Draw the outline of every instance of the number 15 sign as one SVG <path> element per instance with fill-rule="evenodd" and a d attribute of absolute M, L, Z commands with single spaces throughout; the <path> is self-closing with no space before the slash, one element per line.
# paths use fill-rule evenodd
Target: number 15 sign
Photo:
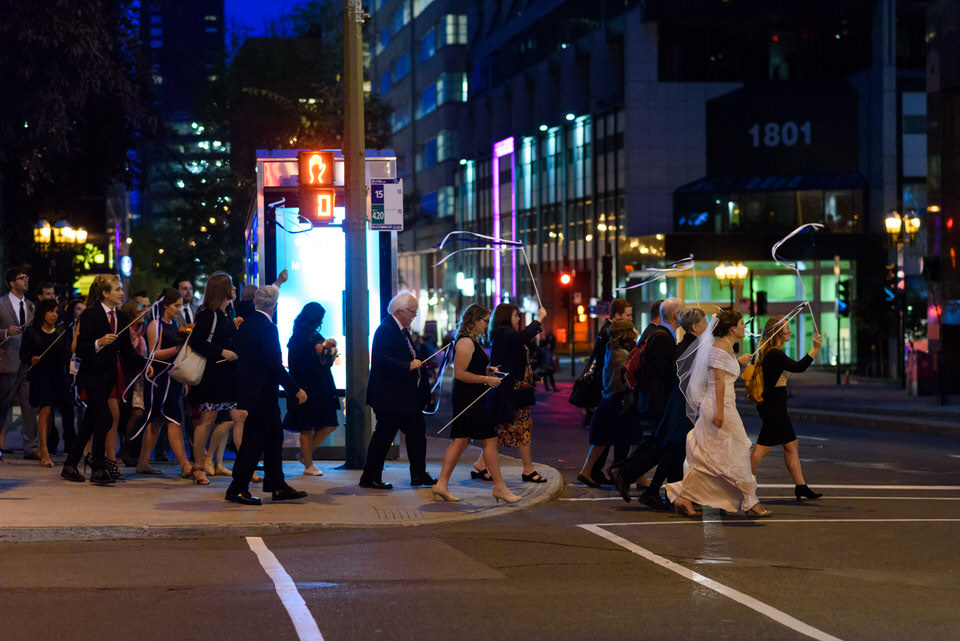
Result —
<path fill-rule="evenodd" d="M 401 231 L 403 227 L 403 194 L 402 179 L 370 179 L 370 206 L 369 217 L 371 224 L 371 230 L 380 231 Z"/>

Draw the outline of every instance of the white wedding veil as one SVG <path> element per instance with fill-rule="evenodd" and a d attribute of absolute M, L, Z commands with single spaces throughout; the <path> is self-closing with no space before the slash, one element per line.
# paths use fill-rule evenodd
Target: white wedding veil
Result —
<path fill-rule="evenodd" d="M 686 414 L 691 423 L 696 423 L 697 418 L 702 400 L 708 389 L 708 364 L 710 352 L 716 340 L 712 332 L 718 323 L 718 315 L 714 315 L 707 327 L 700 335 L 695 343 L 683 353 L 677 361 L 677 367 L 680 389 L 686 400 Z"/>

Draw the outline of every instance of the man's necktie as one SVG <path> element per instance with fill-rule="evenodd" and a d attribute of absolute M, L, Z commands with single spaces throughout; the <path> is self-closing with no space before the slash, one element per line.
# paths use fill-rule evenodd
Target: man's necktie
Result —
<path fill-rule="evenodd" d="M 184 306 L 183 311 L 185 320 L 188 325 L 192 323 L 193 322 L 191 317 L 190 310 L 189 306 Z"/>
<path fill-rule="evenodd" d="M 25 301 L 21 300 L 19 306 L 19 323 L 21 327 L 25 326 L 26 322 L 25 313 L 24 302 Z"/>
<path fill-rule="evenodd" d="M 116 324 L 116 318 L 114 310 L 111 310 L 108 315 L 111 329 L 111 333 L 115 334 L 117 329 Z"/>
<path fill-rule="evenodd" d="M 409 352 L 414 359 L 416 358 L 416 352 L 413 345 L 412 340 L 411 334 L 407 328 L 403 328 L 402 332 L 407 344 Z M 420 382 L 420 369 L 416 370 L 417 376 L 417 381 L 418 387 Z"/>

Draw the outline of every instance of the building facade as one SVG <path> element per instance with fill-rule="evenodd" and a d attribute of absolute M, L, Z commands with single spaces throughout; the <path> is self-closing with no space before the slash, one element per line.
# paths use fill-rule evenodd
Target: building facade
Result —
<path fill-rule="evenodd" d="M 883 230 L 887 211 L 926 210 L 926 106 L 923 47 L 928 3 L 879 0 L 793 2 L 648 0 L 639 2 L 385 0 L 373 3 L 373 33 L 387 33 L 375 47 L 370 76 L 395 109 L 394 142 L 409 198 L 429 213 L 429 224 L 414 225 L 401 247 L 401 276 L 437 305 L 430 311 L 448 319 L 470 302 L 512 302 L 535 310 L 538 295 L 551 313 L 547 324 L 564 348 L 585 348 L 596 323 L 577 307 L 623 295 L 633 302 L 641 324 L 650 301 L 673 294 L 708 310 L 724 305 L 755 312 L 753 332 L 759 332 L 768 315 L 785 313 L 807 298 L 811 312 L 796 318 L 794 349 L 801 354 L 814 331 L 825 332 L 825 359 L 877 376 L 895 372 L 898 358 L 884 278 L 892 254 Z M 436 240 L 444 229 L 468 230 L 523 242 L 524 251 L 463 252 L 437 268 Z M 647 286 L 628 289 L 668 263 L 693 255 L 696 267 Z M 921 287 L 922 230 L 920 244 L 906 250 L 906 285 Z M 798 235 L 782 248 L 780 264 L 771 257 L 772 244 L 806 222 L 824 225 L 822 232 Z M 743 279 L 717 280 L 715 267 L 733 262 L 747 267 Z M 431 29 L 463 24 L 458 16 L 466 16 L 466 26 L 436 48 Z M 838 314 L 837 289 L 851 280 L 851 314 Z M 558 282 L 562 271 L 574 274 L 568 289 Z M 783 262 L 796 262 L 801 277 Z"/>

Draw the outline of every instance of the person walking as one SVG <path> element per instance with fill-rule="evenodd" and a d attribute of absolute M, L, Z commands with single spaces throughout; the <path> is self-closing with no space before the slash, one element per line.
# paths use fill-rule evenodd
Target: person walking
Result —
<path fill-rule="evenodd" d="M 148 409 L 147 428 L 141 443 L 140 457 L 136 468 L 139 473 L 152 474 L 148 464 L 149 455 L 156 442 L 162 427 L 166 423 L 168 440 L 171 449 L 181 467 L 181 478 L 191 478 L 198 484 L 206 484 L 200 468 L 200 475 L 193 472 L 193 467 L 186 454 L 182 429 L 182 408 L 183 384 L 169 376 L 172 364 L 183 347 L 175 320 L 182 312 L 182 295 L 177 289 L 165 288 L 159 300 L 155 319 L 146 327 L 147 348 L 152 360 L 162 361 L 155 369 L 155 376 L 148 376 L 145 381 L 145 405 Z"/>
<path fill-rule="evenodd" d="M 658 509 L 670 507 L 660 496 L 660 489 L 664 481 L 676 482 L 682 480 L 686 436 L 693 426 L 686 413 L 686 402 L 680 387 L 677 372 L 687 363 L 694 359 L 683 357 L 693 353 L 688 351 L 706 329 L 707 323 L 704 312 L 698 308 L 687 308 L 680 313 L 679 324 L 684 330 L 684 336 L 675 348 L 669 369 L 663 376 L 669 378 L 670 384 L 663 407 L 662 416 L 652 437 L 645 442 L 621 465 L 611 467 L 610 474 L 615 486 L 625 501 L 629 502 L 629 489 L 631 484 L 655 465 L 656 470 L 648 486 L 638 497 L 639 503 Z M 665 302 L 665 325 L 673 329 L 672 318 L 673 312 Z"/>
<path fill-rule="evenodd" d="M 715 317 L 697 343 L 695 358 L 689 376 L 682 385 L 687 402 L 688 417 L 696 416 L 694 427 L 687 436 L 686 444 L 688 468 L 681 481 L 666 484 L 667 496 L 678 512 L 687 516 L 700 516 L 693 506 L 694 502 L 732 512 L 742 511 L 752 517 L 767 517 L 773 513 L 761 505 L 756 494 L 757 484 L 750 467 L 750 443 L 735 404 L 734 384 L 740 374 L 741 365 L 748 363 L 752 357 L 748 354 L 735 358 L 733 345 L 743 338 L 745 332 L 742 314 L 731 310 L 723 310 Z"/>
<path fill-rule="evenodd" d="M 632 320 L 622 319 L 611 324 L 609 341 L 604 361 L 602 373 L 603 387 L 602 398 L 593 415 L 590 427 L 588 454 L 577 476 L 577 480 L 590 487 L 599 487 L 602 481 L 593 474 L 597 463 L 611 445 L 622 446 L 626 441 L 624 418 L 621 412 L 624 395 L 629 393 L 625 380 L 625 365 L 629 351 L 635 345 L 637 333 Z"/>
<path fill-rule="evenodd" d="M 532 425 L 530 408 L 535 402 L 534 380 L 530 362 L 528 345 L 542 330 L 542 323 L 547 315 L 546 309 L 541 307 L 536 319 L 520 330 L 521 316 L 517 305 L 503 303 L 495 307 L 490 334 L 491 340 L 490 363 L 500 371 L 506 373 L 501 385 L 489 395 L 488 404 L 498 425 L 498 447 L 514 447 L 518 449 L 522 460 L 522 477 L 523 482 L 546 483 L 546 478 L 539 474 L 534 467 L 531 452 L 531 431 Z M 482 476 L 485 470 L 479 470 L 480 461 L 474 464 Z"/>
<path fill-rule="evenodd" d="M 23 333 L 34 321 L 35 305 L 25 297 L 29 287 L 29 277 L 23 269 L 11 268 L 4 274 L 9 293 L 0 299 L 0 365 L 0 451 L 7 451 L 5 439 L 7 417 L 12 406 L 18 402 L 21 409 L 21 434 L 24 460 L 40 460 L 39 443 L 36 431 L 36 413 L 30 404 L 30 384 L 26 376 L 27 367 L 20 358 Z"/>
<path fill-rule="evenodd" d="M 472 304 L 463 311 L 457 332 L 457 338 L 454 348 L 454 379 L 452 397 L 452 415 L 454 419 L 450 427 L 453 441 L 445 452 L 440 475 L 432 489 L 434 497 L 453 502 L 461 500 L 449 493 L 448 484 L 454 468 L 471 439 L 481 440 L 483 465 L 494 483 L 492 493 L 497 501 L 503 500 L 508 503 L 518 502 L 520 497 L 512 493 L 504 482 L 500 469 L 497 447 L 497 425 L 489 408 L 482 397 L 492 388 L 496 391 L 503 382 L 495 374 L 496 368 L 490 366 L 490 362 L 478 339 L 488 328 L 490 313 L 488 309 L 478 304 Z"/>
<path fill-rule="evenodd" d="M 70 345 L 64 334 L 65 330 L 57 325 L 58 315 L 56 300 L 44 299 L 38 304 L 33 324 L 24 333 L 19 359 L 28 367 L 26 375 L 30 382 L 30 404 L 37 413 L 40 464 L 44 467 L 53 468 L 48 445 L 49 430 L 54 429 L 53 408 L 62 404 L 63 384 Z"/>
<path fill-rule="evenodd" d="M 798 451 L 798 441 L 787 410 L 787 395 L 786 386 L 790 373 L 804 372 L 813 362 L 822 345 L 822 336 L 814 333 L 811 349 L 799 362 L 788 357 L 783 348 L 792 336 L 789 322 L 783 322 L 783 316 L 772 316 L 765 324 L 761 342 L 762 346 L 759 356 L 759 363 L 763 377 L 763 389 L 762 402 L 756 406 L 763 423 L 757 441 L 751 454 L 751 470 L 755 472 L 760 463 L 773 446 L 782 445 L 785 464 L 795 484 L 795 497 L 799 503 L 804 499 L 818 499 L 823 494 L 811 491 L 804 479 Z"/>
<path fill-rule="evenodd" d="M 87 404 L 78 434 L 63 464 L 60 477 L 68 481 L 83 482 L 86 478 L 76 469 L 87 442 L 92 436 L 91 481 L 101 486 L 114 483 L 114 477 L 107 468 L 106 449 L 106 438 L 113 422 L 110 401 L 116 402 L 123 394 L 125 386 L 121 363 L 138 372 L 146 366 L 145 359 L 137 354 L 129 340 L 118 340 L 118 334 L 130 321 L 117 309 L 123 299 L 123 290 L 118 277 L 113 274 L 99 274 L 93 279 L 87 299 L 87 307 L 79 318 L 76 351 L 80 361 L 77 384 Z M 153 377 L 153 368 L 147 365 L 146 375 Z"/>
<path fill-rule="evenodd" d="M 233 348 L 238 329 L 227 313 L 230 303 L 236 295 L 231 276 L 223 272 L 217 272 L 210 276 L 204 289 L 203 301 L 195 316 L 196 321 L 189 344 L 192 349 L 206 360 L 201 382 L 190 388 L 187 398 L 188 406 L 199 409 L 199 421 L 195 424 L 192 447 L 193 457 L 192 477 L 202 485 L 208 474 L 226 474 L 220 455 L 222 441 L 229 437 L 229 428 L 233 426 L 235 435 L 243 429 L 247 413 L 238 409 L 237 374 L 237 355 Z M 207 448 L 207 437 L 221 412 L 228 412 L 231 421 L 222 423 L 215 428 Z"/>
<path fill-rule="evenodd" d="M 552 386 L 552 391 L 557 392 L 558 390 L 554 375 L 556 370 L 554 360 L 554 349 L 556 345 L 556 337 L 551 333 L 543 337 L 540 347 L 540 364 L 535 374 L 539 374 L 543 378 L 545 391 L 550 391 Z"/>
<path fill-rule="evenodd" d="M 292 335 L 287 344 L 289 369 L 292 376 L 306 391 L 309 399 L 306 404 L 289 405 L 283 424 L 285 429 L 299 433 L 300 459 L 304 467 L 304 476 L 321 476 L 324 474 L 313 464 L 313 451 L 326 440 L 339 424 L 337 413 L 340 404 L 331 370 L 337 355 L 336 343 L 331 339 L 325 339 L 319 332 L 325 316 L 325 308 L 318 302 L 308 302 L 294 320 Z"/>
<path fill-rule="evenodd" d="M 361 488 L 391 490 L 393 485 L 382 480 L 382 470 L 386 455 L 398 430 L 406 435 L 406 446 L 410 467 L 411 485 L 416 486 L 433 486 L 436 481 L 426 472 L 426 448 L 425 425 L 422 411 L 429 401 L 428 377 L 421 372 L 422 361 L 416 358 L 415 348 L 410 339 L 409 326 L 418 313 L 418 301 L 410 292 L 404 291 L 397 294 L 388 304 L 388 315 L 382 321 L 374 334 L 366 400 L 373 410 L 376 418 L 376 426 L 368 447 L 364 469 L 359 482 Z"/>
<path fill-rule="evenodd" d="M 262 505 L 261 498 L 250 495 L 249 486 L 256 466 L 262 455 L 264 462 L 263 490 L 270 493 L 273 502 L 301 499 L 308 494 L 293 488 L 285 482 L 282 467 L 283 432 L 279 405 L 278 386 L 283 386 L 289 398 L 295 397 L 298 403 L 307 403 L 308 395 L 297 384 L 283 366 L 278 328 L 271 320 L 276 309 L 279 295 L 278 288 L 268 285 L 258 289 L 254 297 L 255 312 L 246 318 L 238 330 L 234 343 L 237 356 L 237 388 L 238 408 L 247 412 L 243 438 L 233 470 L 233 479 L 225 494 L 225 501 L 248 505 Z"/>

